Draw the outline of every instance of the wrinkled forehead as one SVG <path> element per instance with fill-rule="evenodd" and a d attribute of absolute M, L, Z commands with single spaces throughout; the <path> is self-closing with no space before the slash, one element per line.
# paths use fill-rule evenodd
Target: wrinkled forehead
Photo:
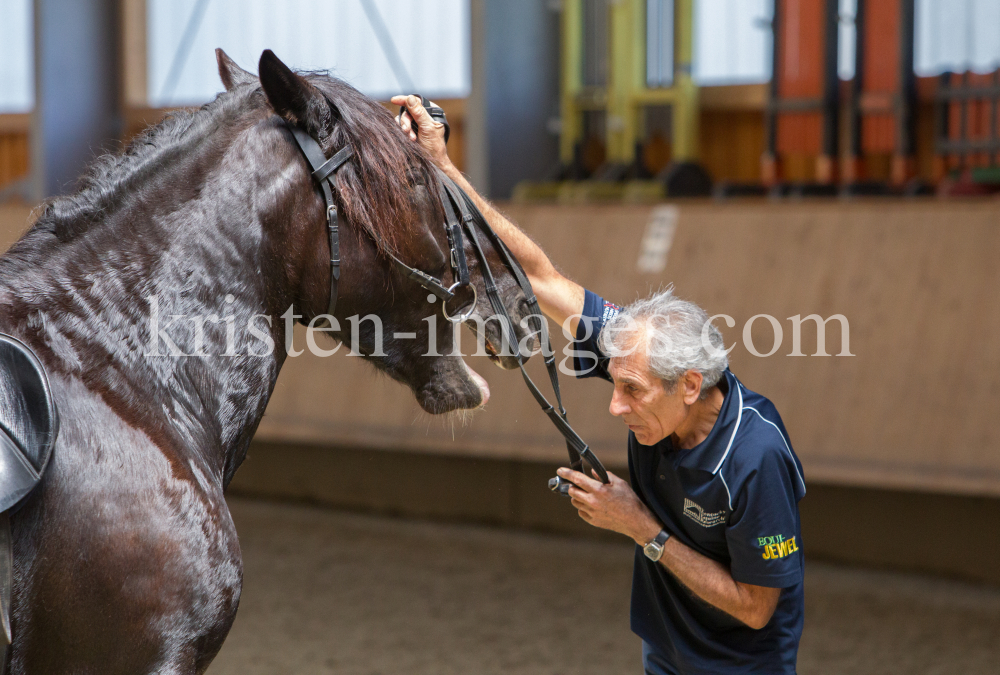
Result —
<path fill-rule="evenodd" d="M 609 372 L 616 383 L 628 381 L 635 383 L 644 384 L 657 379 L 649 370 L 649 364 L 644 340 L 633 339 L 631 349 L 625 348 L 626 352 L 619 355 L 610 357 L 608 368 Z"/>

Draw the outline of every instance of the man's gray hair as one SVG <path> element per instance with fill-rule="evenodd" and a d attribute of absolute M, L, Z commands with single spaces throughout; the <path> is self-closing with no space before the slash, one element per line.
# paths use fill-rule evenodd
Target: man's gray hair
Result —
<path fill-rule="evenodd" d="M 676 298 L 671 287 L 625 307 L 605 325 L 599 337 L 599 348 L 611 358 L 630 355 L 640 343 L 639 338 L 644 337 L 650 372 L 664 381 L 667 391 L 672 390 L 682 375 L 689 370 L 698 370 L 703 376 L 701 396 L 705 397 L 709 389 L 719 382 L 728 366 L 728 359 L 721 333 L 709 320 L 707 313 L 695 303 Z"/>

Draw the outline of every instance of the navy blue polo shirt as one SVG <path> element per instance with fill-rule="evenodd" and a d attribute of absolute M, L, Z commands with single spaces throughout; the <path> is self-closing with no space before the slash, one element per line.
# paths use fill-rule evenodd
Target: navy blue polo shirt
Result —
<path fill-rule="evenodd" d="M 803 559 L 798 503 L 805 493 L 802 469 L 777 410 L 768 399 L 744 387 L 728 369 L 718 384 L 725 397 L 718 419 L 705 441 L 688 450 L 674 448 L 669 437 L 653 446 L 640 445 L 631 431 L 628 437 L 630 479 L 633 489 L 676 539 L 729 569 L 736 582 L 782 589 L 775 613 L 765 628 L 756 631 L 697 597 L 660 564 L 652 562 L 636 546 L 631 607 L 631 628 L 679 673 L 795 673 L 796 656 L 803 623 Z M 618 313 L 618 307 L 588 291 L 575 345 L 574 366 L 578 377 L 601 377 L 610 381 L 606 360 L 597 347 L 596 338 L 604 324 Z"/>

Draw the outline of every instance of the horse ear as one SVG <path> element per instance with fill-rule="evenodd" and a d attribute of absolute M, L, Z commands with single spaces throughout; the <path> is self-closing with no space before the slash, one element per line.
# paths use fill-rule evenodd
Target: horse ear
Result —
<path fill-rule="evenodd" d="M 270 50 L 264 50 L 259 63 L 259 74 L 262 87 L 270 104 L 277 114 L 289 121 L 297 124 L 316 137 L 322 137 L 328 134 L 332 125 L 334 112 L 326 97 L 315 87 L 306 80 L 292 71 Z"/>
<path fill-rule="evenodd" d="M 253 74 L 240 68 L 221 48 L 216 48 L 216 53 L 217 61 L 220 77 L 227 91 L 229 91 L 241 85 L 254 83 L 257 79 Z"/>

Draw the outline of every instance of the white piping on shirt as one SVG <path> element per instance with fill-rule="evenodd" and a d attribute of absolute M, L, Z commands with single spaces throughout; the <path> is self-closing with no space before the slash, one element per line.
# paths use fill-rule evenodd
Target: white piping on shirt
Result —
<path fill-rule="evenodd" d="M 727 493 L 729 510 L 731 511 L 733 510 L 732 503 L 731 494 L 727 482 L 726 482 L 723 474 L 719 473 L 718 475 L 722 481 Z"/>
<path fill-rule="evenodd" d="M 755 411 L 761 419 L 774 427 L 783 441 L 794 466 L 798 477 L 803 488 L 805 490 L 805 484 L 801 473 L 796 462 L 789 445 L 788 442 L 778 426 L 769 420 L 766 419 L 757 409 L 750 406 L 748 406 L 744 409 Z"/>
<path fill-rule="evenodd" d="M 728 455 L 731 449 L 740 425 L 742 415 L 743 405 L 742 388 L 739 382 L 737 380 L 737 391 L 739 398 L 739 409 L 735 427 L 723 456 L 718 464 L 715 468 L 712 473 L 717 474 Z"/>

